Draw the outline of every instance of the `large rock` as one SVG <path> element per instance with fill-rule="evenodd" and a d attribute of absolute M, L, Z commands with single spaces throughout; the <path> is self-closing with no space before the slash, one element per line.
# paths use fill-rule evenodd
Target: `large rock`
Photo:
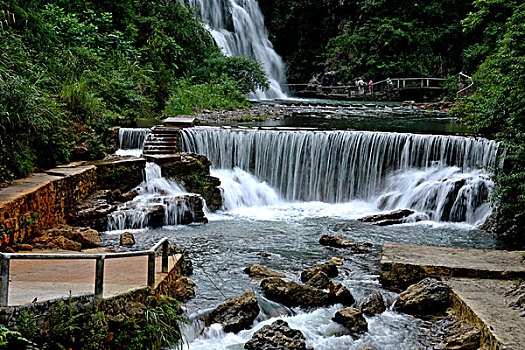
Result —
<path fill-rule="evenodd" d="M 213 211 L 219 210 L 222 206 L 222 194 L 220 188 L 220 179 L 210 176 L 210 168 L 211 162 L 207 157 L 201 154 L 187 153 L 179 153 L 169 159 L 169 161 L 160 164 L 163 176 L 170 178 L 175 178 L 183 184 L 187 191 L 199 194 L 203 197 L 206 202 L 208 208 Z"/>
<path fill-rule="evenodd" d="M 363 313 L 368 316 L 373 316 L 382 313 L 386 310 L 386 305 L 385 300 L 383 296 L 380 292 L 374 290 L 364 297 L 359 306 Z"/>
<path fill-rule="evenodd" d="M 335 277 L 338 275 L 338 271 L 337 266 L 336 266 L 332 264 L 317 264 L 305 269 L 301 272 L 301 281 L 303 282 L 307 282 L 313 277 L 320 272 L 322 272 L 326 274 L 326 276 L 331 277 Z"/>
<path fill-rule="evenodd" d="M 333 297 L 331 294 L 313 287 L 299 284 L 294 282 L 286 282 L 278 278 L 268 278 L 261 281 L 261 286 L 267 298 L 281 303 L 287 306 L 314 307 L 328 305 L 333 303 Z"/>
<path fill-rule="evenodd" d="M 253 291 L 250 291 L 245 293 L 241 296 L 230 299 L 224 303 L 219 305 L 216 309 L 211 312 L 206 319 L 206 325 L 208 326 L 214 323 L 218 323 L 222 325 L 225 332 L 233 332 L 235 333 L 250 327 L 260 311 L 257 301 L 257 299 Z"/>
<path fill-rule="evenodd" d="M 73 227 L 65 225 L 61 225 L 44 231 L 41 236 L 37 237 L 33 240 L 35 247 L 47 249 L 59 249 L 79 251 L 82 249 L 99 247 L 101 243 L 99 233 L 95 230 L 85 227 Z"/>
<path fill-rule="evenodd" d="M 328 288 L 333 299 L 334 303 L 339 303 L 345 306 L 351 306 L 356 301 L 350 291 L 339 282 L 331 280 L 326 287 Z"/>
<path fill-rule="evenodd" d="M 127 246 L 129 247 L 135 245 L 135 240 L 134 235 L 130 232 L 125 232 L 120 235 L 120 246 Z"/>
<path fill-rule="evenodd" d="M 169 294 L 171 296 L 184 303 L 196 297 L 195 289 L 196 285 L 189 277 L 182 276 L 171 284 Z"/>
<path fill-rule="evenodd" d="M 324 235 L 320 237 L 319 243 L 324 246 L 329 246 L 337 248 L 350 248 L 357 252 L 368 252 L 369 249 L 356 243 L 342 235 Z"/>
<path fill-rule="evenodd" d="M 366 216 L 358 219 L 359 221 L 369 223 L 380 226 L 385 226 L 390 225 L 399 224 L 403 223 L 405 218 L 413 214 L 415 211 L 408 209 L 399 209 L 387 213 L 383 213 Z"/>
<path fill-rule="evenodd" d="M 309 279 L 306 282 L 307 285 L 320 289 L 325 289 L 329 283 L 330 282 L 329 278 L 326 273 L 322 271 L 319 271 Z"/>
<path fill-rule="evenodd" d="M 341 324 L 353 333 L 359 333 L 367 331 L 368 327 L 367 322 L 362 313 L 361 310 L 354 308 L 346 308 L 341 310 L 337 311 L 332 320 L 337 323 Z"/>
<path fill-rule="evenodd" d="M 283 320 L 278 320 L 269 325 L 267 325 L 255 332 L 251 339 L 245 344 L 244 348 L 247 350 L 277 350 L 281 349 L 296 350 L 306 350 L 306 337 L 298 330 L 293 329 L 289 327 L 288 323 Z"/>
<path fill-rule="evenodd" d="M 462 325 L 456 329 L 445 339 L 443 341 L 440 349 L 447 350 L 476 350 L 480 348 L 481 336 L 481 331 L 473 326 L 466 325 Z"/>
<path fill-rule="evenodd" d="M 449 298 L 450 288 L 441 281 L 431 278 L 426 278 L 421 281 L 408 287 L 399 297 L 394 306 L 396 310 L 410 314 L 421 315 L 435 314 L 443 311 L 449 304 Z"/>
<path fill-rule="evenodd" d="M 117 209 L 118 204 L 114 203 L 113 198 L 112 191 L 108 190 L 98 190 L 81 202 L 69 210 L 67 218 L 67 223 L 74 226 L 86 226 L 102 232 L 107 229 L 107 216 Z"/>
<path fill-rule="evenodd" d="M 258 279 L 262 279 L 270 277 L 274 277 L 283 278 L 286 276 L 284 274 L 274 271 L 268 268 L 261 265 L 255 264 L 244 268 L 244 270 L 243 271 L 251 277 L 254 278 Z"/>

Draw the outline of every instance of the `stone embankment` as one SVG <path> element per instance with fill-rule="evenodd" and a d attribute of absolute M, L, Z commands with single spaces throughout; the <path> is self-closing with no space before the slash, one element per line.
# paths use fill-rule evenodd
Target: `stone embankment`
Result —
<path fill-rule="evenodd" d="M 480 349 L 522 349 L 525 342 L 525 321 L 524 308 L 525 292 L 523 286 L 525 275 L 525 251 L 482 250 L 449 248 L 395 244 L 383 244 L 380 268 L 380 280 L 383 285 L 393 288 L 404 288 L 412 284 L 400 297 L 399 306 L 400 311 L 407 309 L 412 313 L 427 313 L 429 304 L 420 304 L 424 300 L 438 303 L 429 308 L 436 311 L 443 308 L 445 302 L 442 298 L 437 302 L 435 293 L 426 294 L 423 290 L 439 291 L 439 295 L 447 294 L 450 311 L 462 321 L 472 326 L 479 335 Z M 429 277 L 441 279 L 442 283 L 427 278 Z M 422 280 L 428 282 L 413 284 Z"/>

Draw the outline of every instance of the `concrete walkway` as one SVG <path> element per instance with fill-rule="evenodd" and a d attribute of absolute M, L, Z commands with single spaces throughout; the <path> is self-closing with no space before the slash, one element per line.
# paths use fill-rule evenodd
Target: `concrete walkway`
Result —
<path fill-rule="evenodd" d="M 8 306 L 13 306 L 31 303 L 36 297 L 38 302 L 68 296 L 71 290 L 72 295 L 93 294 L 95 277 L 95 260 L 11 260 Z M 104 297 L 109 297 L 147 285 L 147 256 L 139 256 L 113 259 L 106 259 L 104 271 Z M 155 287 L 169 274 L 161 273 L 161 257 L 156 258 L 156 274 Z M 168 271 L 172 270 L 176 263 L 178 256 L 170 256 L 169 261 Z"/>
<path fill-rule="evenodd" d="M 482 344 L 484 349 L 525 349 L 525 318 L 521 316 L 519 310 L 511 307 L 507 295 L 520 280 L 525 280 L 525 251 L 515 251 L 463 249 L 393 244 L 383 244 L 380 268 L 380 281 L 385 285 L 399 288 L 403 288 L 426 277 L 442 277 L 451 288 L 453 308 L 460 318 L 478 327 L 482 332 Z"/>

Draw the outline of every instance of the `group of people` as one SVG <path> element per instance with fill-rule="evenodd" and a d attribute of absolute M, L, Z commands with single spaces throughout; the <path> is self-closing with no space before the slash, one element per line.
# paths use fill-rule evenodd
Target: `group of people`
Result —
<path fill-rule="evenodd" d="M 364 94 L 366 89 L 366 85 L 365 80 L 363 77 L 361 77 L 355 80 L 355 94 Z M 371 78 L 368 83 L 368 93 L 372 93 L 373 91 L 373 81 Z"/>

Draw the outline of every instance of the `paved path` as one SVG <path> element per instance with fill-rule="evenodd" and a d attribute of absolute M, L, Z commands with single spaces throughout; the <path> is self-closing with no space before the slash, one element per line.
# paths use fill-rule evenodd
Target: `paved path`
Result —
<path fill-rule="evenodd" d="M 12 306 L 30 303 L 36 298 L 41 301 L 68 296 L 70 290 L 73 295 L 94 294 L 95 268 L 95 260 L 11 260 L 9 294 L 8 305 Z M 108 297 L 147 285 L 147 256 L 140 256 L 105 260 L 104 279 L 104 297 Z M 161 257 L 156 258 L 156 286 L 167 274 L 161 272 Z M 169 272 L 174 267 L 176 260 L 172 255 L 169 259 Z"/>
<path fill-rule="evenodd" d="M 408 280 L 412 283 L 428 276 L 442 276 L 452 289 L 454 308 L 462 318 L 476 325 L 482 330 L 486 340 L 488 349 L 525 349 L 525 318 L 521 315 L 519 310 L 511 307 L 507 293 L 516 285 L 517 281 L 525 279 L 525 251 L 484 250 L 448 248 L 397 244 L 384 244 L 382 249 L 381 268 L 381 279 L 384 284 L 394 286 L 403 286 Z"/>

